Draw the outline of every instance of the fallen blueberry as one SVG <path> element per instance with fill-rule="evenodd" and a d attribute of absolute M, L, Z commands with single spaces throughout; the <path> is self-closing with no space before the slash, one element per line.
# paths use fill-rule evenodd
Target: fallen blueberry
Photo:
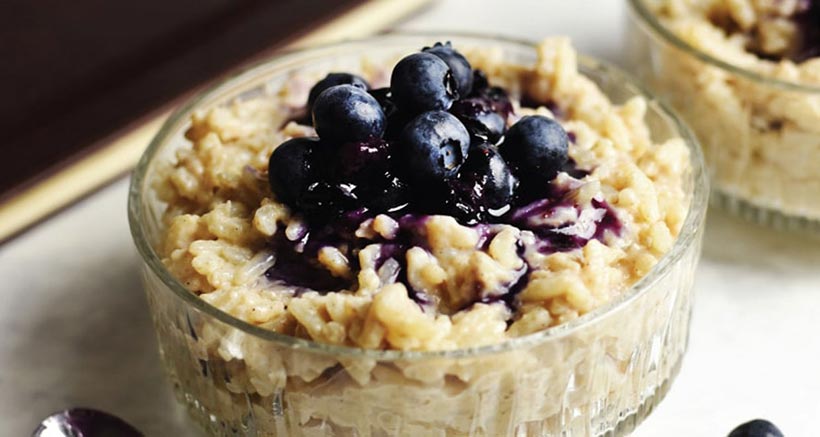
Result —
<path fill-rule="evenodd" d="M 763 419 L 756 419 L 740 425 L 730 432 L 729 437 L 783 437 L 783 434 L 775 425 L 768 421 Z"/>
<path fill-rule="evenodd" d="M 74 408 L 53 414 L 42 421 L 32 434 L 32 437 L 140 437 L 144 435 L 122 419 L 107 413 L 97 410 L 85 408 Z"/>

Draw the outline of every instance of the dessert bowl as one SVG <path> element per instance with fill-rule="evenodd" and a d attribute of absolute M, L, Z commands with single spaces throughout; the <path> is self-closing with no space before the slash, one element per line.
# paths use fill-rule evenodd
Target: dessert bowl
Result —
<path fill-rule="evenodd" d="M 659 97 L 668 101 L 695 133 L 703 147 L 714 190 L 712 201 L 732 212 L 756 222 L 786 229 L 820 230 L 820 81 L 817 76 L 816 37 L 815 29 L 803 26 L 818 10 L 811 2 L 772 2 L 768 13 L 754 9 L 768 3 L 712 1 L 686 6 L 674 1 L 631 0 L 627 40 L 629 63 Z M 808 29 L 813 34 L 801 36 Z"/>
<path fill-rule="evenodd" d="M 531 43 L 491 37 L 460 35 L 388 35 L 283 54 L 253 67 L 200 94 L 170 117 L 152 142 L 134 174 L 129 195 L 129 219 L 134 240 L 143 260 L 143 277 L 164 365 L 180 401 L 210 434 L 219 436 L 412 435 L 496 436 L 509 435 L 619 436 L 629 434 L 665 395 L 678 370 L 686 348 L 692 300 L 693 274 L 699 255 L 708 191 L 701 153 L 693 136 L 670 111 L 619 70 L 584 56 L 577 59 L 578 68 L 612 103 L 634 102 L 654 143 L 673 140 L 684 152 L 681 166 L 683 202 L 677 237 L 634 283 L 599 306 L 555 325 L 501 341 L 487 342 L 471 339 L 468 346 L 452 345 L 440 348 L 368 348 L 311 340 L 305 335 L 285 335 L 253 321 L 253 311 L 236 316 L 235 308 L 221 309 L 189 290 L 194 287 L 171 272 L 163 260 L 169 206 L 158 193 L 157 185 L 167 178 L 167 166 L 176 162 L 176 152 L 191 145 L 185 134 L 192 128 L 192 116 L 200 120 L 208 110 L 279 93 L 293 79 L 345 69 L 360 73 L 374 65 L 392 64 L 402 56 L 437 41 L 452 41 L 454 46 L 471 52 L 490 50 L 505 65 L 534 65 L 539 49 Z M 485 335 L 478 327 L 466 337 Z"/>

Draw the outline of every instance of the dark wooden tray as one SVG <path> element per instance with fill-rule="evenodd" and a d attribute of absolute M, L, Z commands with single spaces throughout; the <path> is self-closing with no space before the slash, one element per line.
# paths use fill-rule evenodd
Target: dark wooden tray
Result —
<path fill-rule="evenodd" d="M 5 65 L 0 70 L 0 143 L 4 157 L 0 161 L 0 241 L 131 168 L 170 106 L 181 97 L 246 62 L 287 46 L 360 36 L 384 29 L 396 20 L 427 2 L 423 0 L 192 0 L 121 2 L 98 0 L 61 1 L 57 0 L 8 0 L 0 3 L 0 57 Z"/>

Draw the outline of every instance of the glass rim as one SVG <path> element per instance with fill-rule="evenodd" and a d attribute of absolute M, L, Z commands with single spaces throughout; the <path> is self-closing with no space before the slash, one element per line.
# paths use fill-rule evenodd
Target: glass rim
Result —
<path fill-rule="evenodd" d="M 648 273 L 613 299 L 576 319 L 539 331 L 494 344 L 455 349 L 429 350 L 414 350 L 372 349 L 330 344 L 294 337 L 257 326 L 233 316 L 210 304 L 189 290 L 167 270 L 153 246 L 148 242 L 142 217 L 143 209 L 141 199 L 147 170 L 155 155 L 175 131 L 174 126 L 189 117 L 199 104 L 211 96 L 251 78 L 266 67 L 321 50 L 366 44 L 379 44 L 403 38 L 470 39 L 491 43 L 511 44 L 535 49 L 536 44 L 531 41 L 500 36 L 465 33 L 402 32 L 385 34 L 285 51 L 255 63 L 208 87 L 177 108 L 163 124 L 141 157 L 131 177 L 128 199 L 128 217 L 131 234 L 142 260 L 170 291 L 188 305 L 199 311 L 249 335 L 287 347 L 327 355 L 366 358 L 382 361 L 464 358 L 489 355 L 535 345 L 566 336 L 616 312 L 644 294 L 674 266 L 697 240 L 698 230 L 703 226 L 709 189 L 702 152 L 694 135 L 668 105 L 652 96 L 650 92 L 630 75 L 608 63 L 579 54 L 578 63 L 580 72 L 597 70 L 633 89 L 637 95 L 641 95 L 669 121 L 673 123 L 678 137 L 685 142 L 689 151 L 693 185 L 688 211 L 680 232 L 672 247 Z"/>
<path fill-rule="evenodd" d="M 706 63 L 733 74 L 739 75 L 753 81 L 760 82 L 765 85 L 792 91 L 807 93 L 820 93 L 820 85 L 815 85 L 779 79 L 769 76 L 726 62 L 699 49 L 680 38 L 664 25 L 660 21 L 646 6 L 646 0 L 629 0 L 630 9 L 639 19 L 641 25 L 648 25 L 654 36 L 659 37 L 689 55 L 693 56 Z"/>

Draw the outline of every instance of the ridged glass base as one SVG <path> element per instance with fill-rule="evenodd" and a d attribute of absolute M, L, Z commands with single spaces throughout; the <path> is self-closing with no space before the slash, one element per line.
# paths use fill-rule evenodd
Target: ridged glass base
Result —
<path fill-rule="evenodd" d="M 191 394 L 184 391 L 183 386 L 171 376 L 175 394 L 182 405 L 187 411 L 192 420 L 197 424 L 206 435 L 226 437 L 244 437 L 257 435 L 252 422 L 236 428 L 233 424 L 220 420 L 218 416 L 212 413 Z M 680 370 L 683 359 L 683 355 L 674 366 L 668 378 L 655 388 L 654 392 L 648 395 L 636 409 L 630 412 L 622 412 L 622 417 L 613 428 L 593 437 L 622 437 L 630 435 L 655 409 L 666 396 Z M 532 435 L 527 429 L 519 429 L 516 434 L 521 437 Z M 538 435 L 537 437 L 550 437 Z"/>
<path fill-rule="evenodd" d="M 804 217 L 785 214 L 778 210 L 761 206 L 739 198 L 731 194 L 722 191 L 714 188 L 710 200 L 712 204 L 748 221 L 783 231 L 799 231 L 813 233 L 820 238 L 820 219 L 812 219 Z"/>
<path fill-rule="evenodd" d="M 630 435 L 650 414 L 665 397 L 677 376 L 680 370 L 683 359 L 683 356 L 672 369 L 669 377 L 658 386 L 653 394 L 649 395 L 639 407 L 635 411 L 628 415 L 618 422 L 614 429 L 599 435 L 598 437 L 618 437 Z"/>

